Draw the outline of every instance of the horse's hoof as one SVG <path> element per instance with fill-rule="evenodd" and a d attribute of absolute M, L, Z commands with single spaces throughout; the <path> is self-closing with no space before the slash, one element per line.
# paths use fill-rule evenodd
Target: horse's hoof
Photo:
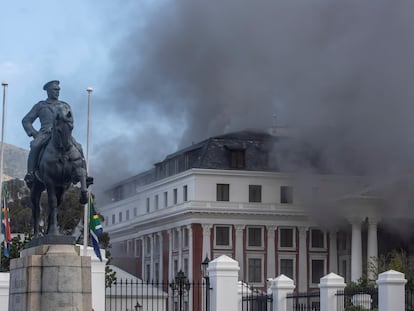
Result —
<path fill-rule="evenodd" d="M 81 191 L 80 195 L 80 199 L 79 200 L 81 204 L 86 204 L 88 201 L 88 192 L 86 191 Z"/>
<path fill-rule="evenodd" d="M 34 177 L 32 173 L 28 173 L 24 178 L 24 182 L 25 181 L 27 186 L 29 189 L 32 188 L 34 181 Z"/>

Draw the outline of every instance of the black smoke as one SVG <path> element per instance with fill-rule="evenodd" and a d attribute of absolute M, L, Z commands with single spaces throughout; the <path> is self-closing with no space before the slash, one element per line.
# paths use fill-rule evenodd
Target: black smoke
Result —
<path fill-rule="evenodd" d="M 350 174 L 375 174 L 387 179 L 411 172 L 414 156 L 414 39 L 413 1 L 358 1 L 306 0 L 273 1 L 215 0 L 209 1 L 171 0 L 162 2 L 148 13 L 146 20 L 134 20 L 134 9 L 130 14 L 130 28 L 112 52 L 114 70 L 110 80 L 111 95 L 104 101 L 105 113 L 116 113 L 125 124 L 145 124 L 151 115 L 154 124 L 149 129 L 113 138 L 114 149 L 98 148 L 96 159 L 104 159 L 106 175 L 132 175 L 149 168 L 149 164 L 161 160 L 168 153 L 213 135 L 249 128 L 269 128 L 276 113 L 278 124 L 298 128 L 304 139 L 320 151 L 324 166 L 333 171 Z"/>

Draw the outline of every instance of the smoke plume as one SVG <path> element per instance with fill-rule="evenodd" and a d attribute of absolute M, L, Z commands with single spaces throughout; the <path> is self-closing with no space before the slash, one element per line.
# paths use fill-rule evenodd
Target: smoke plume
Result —
<path fill-rule="evenodd" d="M 149 116 L 157 116 L 158 121 L 146 130 L 137 130 L 133 135 L 115 137 L 113 141 L 117 147 L 112 149 L 98 148 L 97 158 L 105 158 L 105 171 L 110 174 L 114 165 L 117 173 L 136 174 L 174 150 L 214 135 L 247 128 L 269 128 L 273 122 L 272 115 L 276 114 L 278 124 L 299 128 L 303 138 L 320 151 L 324 166 L 333 171 L 350 174 L 373 174 L 393 178 L 411 172 L 414 156 L 414 82 L 414 20 L 412 16 L 414 1 L 337 1 L 327 0 L 251 1 L 229 0 L 211 1 L 171 0 L 163 2 L 150 11 L 146 20 L 134 22 L 132 9 L 130 30 L 113 50 L 114 72 L 111 78 L 111 94 L 117 97 L 107 99 L 106 113 L 115 111 L 125 124 L 145 124 Z"/>

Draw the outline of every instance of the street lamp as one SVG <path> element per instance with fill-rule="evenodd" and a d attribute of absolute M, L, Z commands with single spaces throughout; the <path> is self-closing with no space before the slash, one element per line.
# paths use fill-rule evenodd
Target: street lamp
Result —
<path fill-rule="evenodd" d="M 210 261 L 207 255 L 206 256 L 205 258 L 201 264 L 201 268 L 202 276 L 205 280 L 206 284 L 206 292 L 205 311 L 209 311 L 209 300 L 210 284 L 210 280 L 208 270 L 208 266 Z"/>
<path fill-rule="evenodd" d="M 182 311 L 183 302 L 183 298 L 184 294 L 188 294 L 188 293 L 190 289 L 191 285 L 188 279 L 185 274 L 181 269 L 176 275 L 174 280 L 170 285 L 170 286 L 174 293 L 174 291 L 178 291 L 179 301 L 179 311 Z"/>

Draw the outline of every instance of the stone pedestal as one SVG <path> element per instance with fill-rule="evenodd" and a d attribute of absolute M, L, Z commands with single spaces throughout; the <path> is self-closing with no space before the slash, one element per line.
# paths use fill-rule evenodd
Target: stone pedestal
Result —
<path fill-rule="evenodd" d="M 73 245 L 40 245 L 23 250 L 20 258 L 12 260 L 10 266 L 10 282 L 9 311 L 92 311 L 91 296 L 91 261 L 90 257 L 79 255 L 79 248 Z"/>

